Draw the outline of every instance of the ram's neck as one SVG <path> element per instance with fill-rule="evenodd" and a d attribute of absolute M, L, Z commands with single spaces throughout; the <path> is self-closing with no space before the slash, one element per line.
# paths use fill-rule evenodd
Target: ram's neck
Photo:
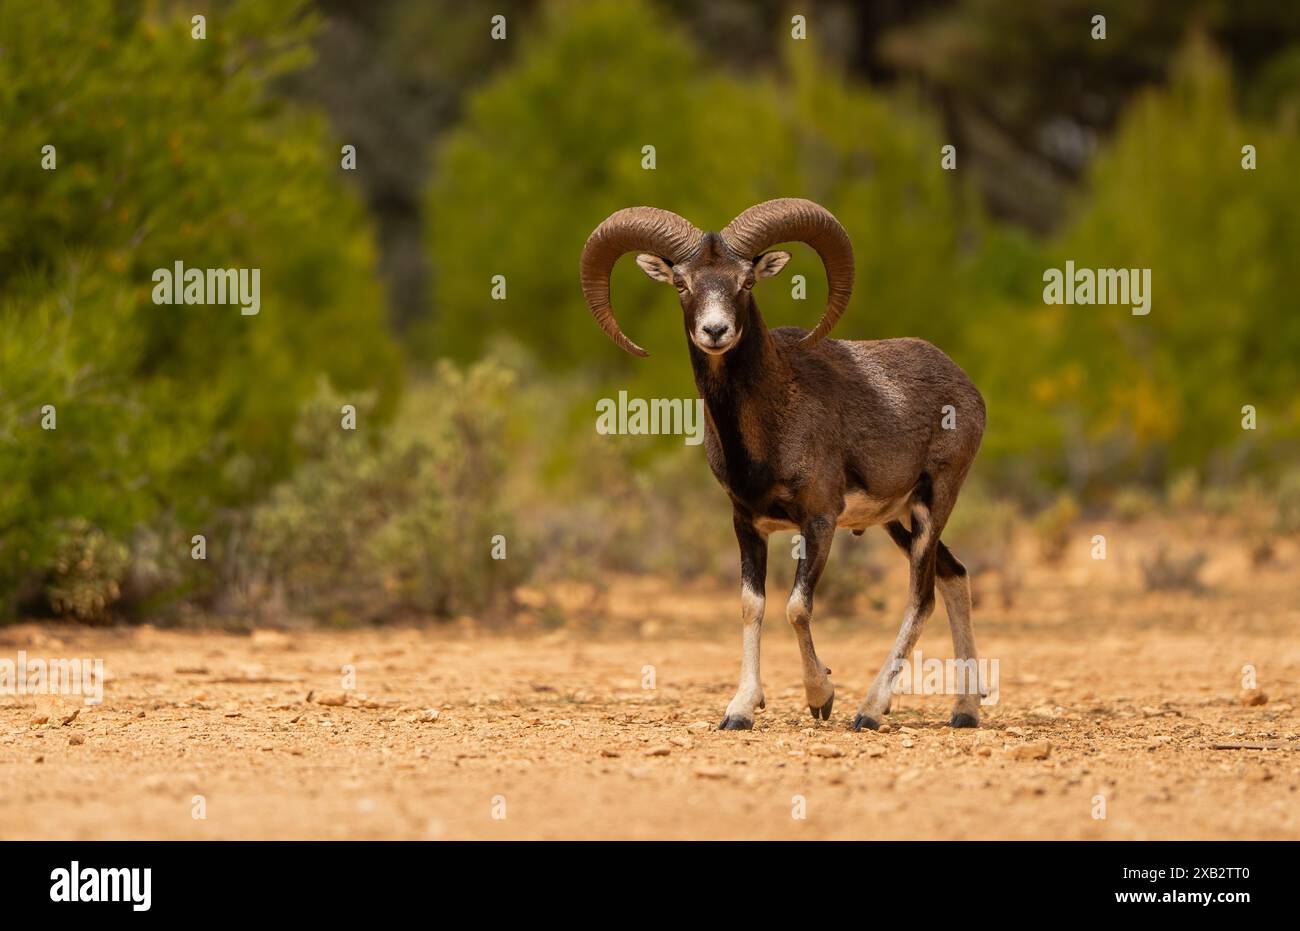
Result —
<path fill-rule="evenodd" d="M 716 433 L 726 460 L 729 488 L 743 497 L 760 489 L 745 488 L 764 473 L 763 463 L 788 392 L 789 378 L 785 362 L 778 351 L 755 305 L 751 307 L 738 345 L 720 356 L 705 353 L 690 342 L 690 355 L 697 388 L 707 410 L 709 424 Z"/>

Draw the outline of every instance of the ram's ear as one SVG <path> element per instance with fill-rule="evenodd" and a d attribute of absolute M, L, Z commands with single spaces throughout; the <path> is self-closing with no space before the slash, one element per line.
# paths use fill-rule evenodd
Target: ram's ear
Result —
<path fill-rule="evenodd" d="M 773 277 L 781 272 L 791 258 L 791 254 L 784 251 L 771 251 L 762 255 L 754 261 L 753 272 L 756 278 L 760 279 Z"/>
<path fill-rule="evenodd" d="M 672 265 L 662 258 L 651 254 L 639 254 L 636 259 L 637 263 L 647 276 L 654 280 L 668 283 L 672 281 Z"/>

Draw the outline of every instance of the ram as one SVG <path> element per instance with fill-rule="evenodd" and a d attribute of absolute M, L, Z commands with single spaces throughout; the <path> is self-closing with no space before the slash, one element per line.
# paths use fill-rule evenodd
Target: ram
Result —
<path fill-rule="evenodd" d="M 631 251 L 649 278 L 671 284 L 679 294 L 695 381 L 706 412 L 705 447 L 710 468 L 730 497 L 741 565 L 742 660 L 739 687 L 720 724 L 720 729 L 752 729 L 756 710 L 765 707 L 759 664 L 769 533 L 795 529 L 805 542 L 786 612 L 798 640 L 807 703 L 814 718 L 829 720 L 835 696 L 829 670 L 815 651 L 811 629 L 814 595 L 838 527 L 857 532 L 881 524 L 910 560 L 909 598 L 897 640 L 858 708 L 852 727 L 876 729 L 889 711 L 894 682 L 933 609 L 936 584 L 947 608 L 956 658 L 973 669 L 976 657 L 967 571 L 940 539 L 981 441 L 987 415 L 982 396 L 962 370 L 940 350 L 920 339 L 849 341 L 824 339 L 848 306 L 854 278 L 853 250 L 845 229 L 828 210 L 808 200 L 786 197 L 747 208 L 720 232 L 703 232 L 677 214 L 649 206 L 617 210 L 591 233 L 581 256 L 581 285 L 594 319 L 616 344 L 636 356 L 649 355 L 622 332 L 610 304 L 610 274 L 619 257 Z M 829 304 L 814 330 L 766 327 L 751 291 L 758 280 L 779 274 L 791 255 L 766 249 L 785 242 L 806 242 L 820 255 L 828 278 Z M 958 688 L 950 726 L 977 727 L 980 697 L 977 687 Z"/>

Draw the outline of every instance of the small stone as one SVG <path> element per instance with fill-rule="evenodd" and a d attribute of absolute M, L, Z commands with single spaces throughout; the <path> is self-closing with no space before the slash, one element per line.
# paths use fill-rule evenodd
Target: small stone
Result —
<path fill-rule="evenodd" d="M 1243 689 L 1239 696 L 1240 703 L 1247 706 L 1260 706 L 1265 705 L 1268 701 L 1268 696 L 1264 691 L 1257 689 Z"/>
<path fill-rule="evenodd" d="M 601 748 L 600 753 L 601 757 L 616 758 L 620 756 L 619 752 L 606 748 Z"/>
<path fill-rule="evenodd" d="M 877 733 L 884 734 L 891 733 L 893 729 L 892 726 L 886 723 L 882 723 L 877 730 Z"/>
<path fill-rule="evenodd" d="M 707 721 L 696 721 L 687 726 L 687 730 L 693 733 L 699 733 L 711 731 L 715 725 Z"/>
<path fill-rule="evenodd" d="M 1039 760 L 1048 758 L 1051 751 L 1051 745 L 1047 740 L 1020 744 L 1013 748 L 1012 753 L 1013 758 L 1017 760 Z"/>
<path fill-rule="evenodd" d="M 670 755 L 672 748 L 667 745 L 657 745 L 646 750 L 645 755 L 654 757 L 659 756 L 666 756 Z"/>
<path fill-rule="evenodd" d="M 693 745 L 692 741 L 685 737 L 679 736 L 675 736 L 669 739 L 669 742 L 674 745 L 686 749 L 690 749 Z"/>
<path fill-rule="evenodd" d="M 866 748 L 865 753 L 867 757 L 880 757 L 885 755 L 886 751 L 884 747 L 877 745 L 873 745 Z"/>
<path fill-rule="evenodd" d="M 901 741 L 901 746 L 905 748 L 913 748 L 915 745 L 914 741 L 908 738 L 903 738 Z"/>
<path fill-rule="evenodd" d="M 702 767 L 698 767 L 693 771 L 697 777 L 705 779 L 722 779 L 726 778 L 728 774 L 726 770 L 719 767 L 706 766 Z"/>
<path fill-rule="evenodd" d="M 986 745 L 983 745 L 976 747 L 975 752 L 978 755 L 984 757 L 989 757 L 992 755 L 993 751 L 991 747 Z"/>
<path fill-rule="evenodd" d="M 291 646 L 291 640 L 287 635 L 279 631 L 264 629 L 253 630 L 250 639 L 253 649 L 272 650 L 288 650 Z"/>
<path fill-rule="evenodd" d="M 335 707 L 347 705 L 347 694 L 343 692 L 335 693 L 323 693 L 315 697 L 316 704 Z"/>
<path fill-rule="evenodd" d="M 70 746 L 78 746 L 85 743 L 85 736 L 78 733 L 74 733 L 69 736 L 68 742 Z"/>
<path fill-rule="evenodd" d="M 429 708 L 416 713 L 411 720 L 417 723 L 431 723 L 437 721 L 439 717 L 439 711 L 433 708 Z"/>
<path fill-rule="evenodd" d="M 839 748 L 828 744 L 817 744 L 809 748 L 809 753 L 815 756 L 826 758 L 838 758 L 844 755 L 843 751 Z"/>
<path fill-rule="evenodd" d="M 38 714 L 31 717 L 28 722 L 29 726 L 36 727 L 41 726 L 47 723 L 49 719 L 48 714 Z"/>

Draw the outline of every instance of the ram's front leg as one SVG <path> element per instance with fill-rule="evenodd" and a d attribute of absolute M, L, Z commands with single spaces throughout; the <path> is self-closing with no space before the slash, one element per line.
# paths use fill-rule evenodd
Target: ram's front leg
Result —
<path fill-rule="evenodd" d="M 720 730 L 753 729 L 755 709 L 765 707 L 760 675 L 760 652 L 761 630 L 765 604 L 765 588 L 767 557 L 767 537 L 756 530 L 750 520 L 740 513 L 735 513 L 734 524 L 740 551 L 741 571 L 742 661 L 739 687 L 735 696 L 727 707 L 725 716 L 719 726 Z"/>
<path fill-rule="evenodd" d="M 787 608 L 787 616 L 796 634 L 801 654 L 803 680 L 809 709 L 814 719 L 829 720 L 834 700 L 834 688 L 829 676 L 830 671 L 818 658 L 814 646 L 811 631 L 814 592 L 827 560 L 835 532 L 835 518 L 823 516 L 807 521 L 801 528 L 803 552 L 796 571 L 794 584 Z"/>

